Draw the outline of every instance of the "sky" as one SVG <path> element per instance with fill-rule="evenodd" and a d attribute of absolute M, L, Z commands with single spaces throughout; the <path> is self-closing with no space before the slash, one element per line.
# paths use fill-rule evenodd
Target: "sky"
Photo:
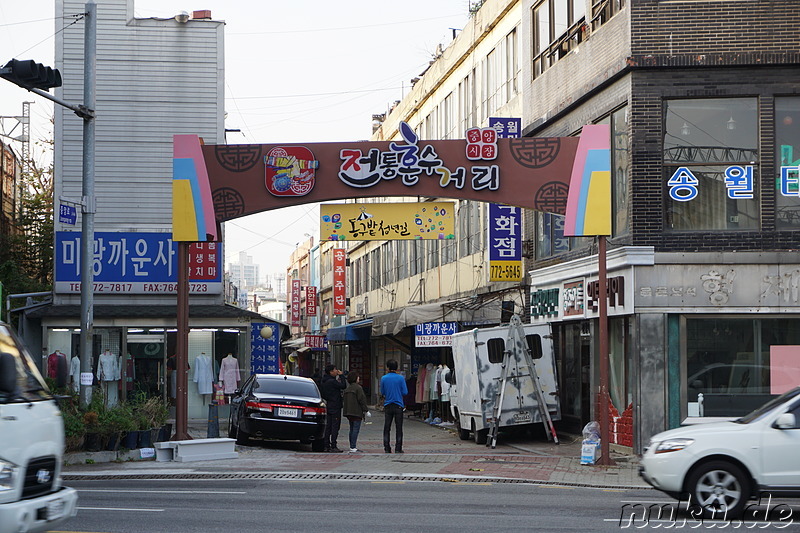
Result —
<path fill-rule="evenodd" d="M 423 73 L 440 43 L 444 48 L 451 42 L 455 31 L 467 25 L 470 0 L 405 0 L 399 3 L 380 0 L 289 0 L 132 0 L 136 17 L 170 18 L 182 11 L 211 10 L 212 19 L 225 21 L 225 128 L 242 130 L 226 134 L 228 144 L 323 142 L 367 140 L 371 134 L 372 115 L 387 112 L 391 104 L 409 92 L 411 79 Z M 285 271 L 290 253 L 311 235 L 318 242 L 319 231 L 318 206 L 311 204 L 252 215 L 225 223 L 225 262 L 238 261 L 240 251 L 250 255 L 265 275 Z M 0 0 L 0 65 L 12 58 L 33 60 L 53 66 L 55 32 L 64 25 L 54 21 L 54 0 Z M 34 142 L 52 138 L 52 102 L 0 79 L 0 117 L 20 116 L 23 101 L 31 101 L 31 152 L 40 164 L 49 163 L 50 156 Z M 18 136 L 22 133 L 14 118 L 2 118 L 0 134 Z M 2 139 L 20 148 L 19 142 Z"/>

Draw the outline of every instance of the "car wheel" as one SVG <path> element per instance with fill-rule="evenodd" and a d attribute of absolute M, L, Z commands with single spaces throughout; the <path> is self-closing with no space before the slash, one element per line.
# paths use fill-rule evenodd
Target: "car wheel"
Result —
<path fill-rule="evenodd" d="M 228 434 L 228 438 L 236 438 L 236 434 L 234 430 L 233 419 L 233 414 L 229 417 Z"/>
<path fill-rule="evenodd" d="M 693 507 L 701 509 L 706 516 L 721 518 L 736 518 L 740 516 L 750 496 L 751 491 L 750 480 L 743 470 L 734 464 L 724 461 L 714 461 L 700 465 L 690 473 L 687 482 L 687 489 L 691 497 Z"/>
<path fill-rule="evenodd" d="M 460 416 L 457 416 L 456 419 L 457 429 L 460 440 L 469 440 L 470 436 L 470 431 L 467 429 L 462 428 L 460 422 Z"/>
<path fill-rule="evenodd" d="M 313 440 L 311 443 L 311 448 L 313 452 L 323 452 L 324 450 L 324 441 L 320 439 L 316 439 L 318 440 Z"/>
<path fill-rule="evenodd" d="M 236 443 L 240 445 L 250 445 L 250 435 L 242 430 L 240 426 L 237 426 L 236 431 Z"/>

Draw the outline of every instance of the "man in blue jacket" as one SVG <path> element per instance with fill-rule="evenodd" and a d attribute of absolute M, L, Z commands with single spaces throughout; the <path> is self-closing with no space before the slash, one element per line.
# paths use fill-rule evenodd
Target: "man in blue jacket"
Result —
<path fill-rule="evenodd" d="M 380 392 L 384 399 L 384 416 L 385 414 L 383 437 L 384 447 L 385 453 L 392 453 L 390 445 L 390 436 L 392 421 L 394 421 L 396 430 L 395 445 L 395 453 L 403 453 L 403 413 L 405 409 L 403 398 L 408 392 L 405 379 L 396 372 L 398 368 L 398 361 L 391 359 L 386 362 L 388 373 L 381 378 L 380 385 Z"/>

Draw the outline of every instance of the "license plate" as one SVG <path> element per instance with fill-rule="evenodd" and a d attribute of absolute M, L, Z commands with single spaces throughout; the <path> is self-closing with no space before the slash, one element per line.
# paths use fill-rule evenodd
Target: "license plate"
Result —
<path fill-rule="evenodd" d="M 532 418 L 530 413 L 528 412 L 520 412 L 514 414 L 513 417 L 514 422 L 518 423 L 522 423 L 531 422 Z"/>
<path fill-rule="evenodd" d="M 65 507 L 65 503 L 63 499 L 57 499 L 52 501 L 48 502 L 47 507 L 47 521 L 50 521 L 58 519 L 62 517 L 64 513 Z"/>
<path fill-rule="evenodd" d="M 299 413 L 299 409 L 288 408 L 284 408 L 278 407 L 277 413 L 279 417 L 292 418 L 297 418 Z"/>

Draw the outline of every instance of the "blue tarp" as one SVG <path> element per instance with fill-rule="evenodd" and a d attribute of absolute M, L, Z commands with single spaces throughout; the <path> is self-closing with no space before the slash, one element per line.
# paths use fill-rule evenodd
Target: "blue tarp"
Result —
<path fill-rule="evenodd" d="M 358 341 L 369 341 L 371 334 L 372 319 L 366 319 L 343 326 L 327 329 L 327 337 L 329 342 Z"/>

